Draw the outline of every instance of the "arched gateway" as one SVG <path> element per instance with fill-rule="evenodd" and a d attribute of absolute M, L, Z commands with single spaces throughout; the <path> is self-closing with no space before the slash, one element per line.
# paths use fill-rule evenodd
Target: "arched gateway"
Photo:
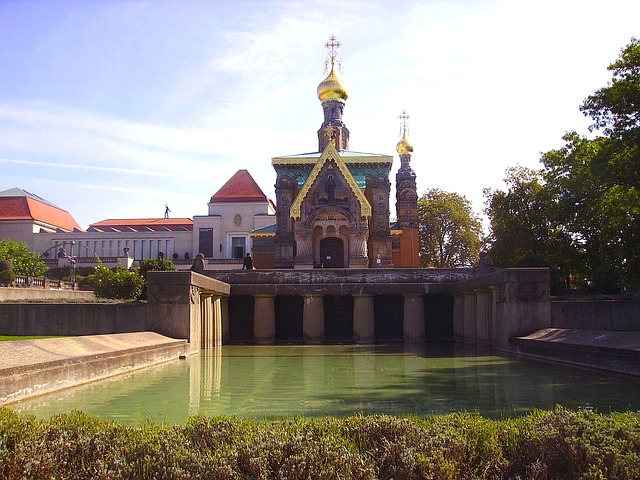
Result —
<path fill-rule="evenodd" d="M 324 268 L 341 268 L 345 266 L 344 251 L 344 244 L 343 240 L 337 237 L 328 237 L 320 240 L 319 245 L 319 264 Z"/>

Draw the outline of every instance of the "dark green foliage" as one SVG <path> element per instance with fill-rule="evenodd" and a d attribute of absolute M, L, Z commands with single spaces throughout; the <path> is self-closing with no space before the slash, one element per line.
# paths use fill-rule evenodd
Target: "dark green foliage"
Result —
<path fill-rule="evenodd" d="M 67 266 L 63 267 L 59 267 L 51 268 L 46 272 L 46 277 L 50 279 L 68 281 L 70 280 L 71 268 L 72 267 Z M 88 276 L 94 273 L 96 267 L 76 267 L 75 272 L 76 280 L 79 284 L 80 279 Z"/>
<path fill-rule="evenodd" d="M 147 290 L 146 286 L 148 272 L 153 271 L 175 271 L 176 268 L 172 260 L 164 258 L 159 258 L 156 260 L 152 259 L 148 259 L 144 260 L 140 263 L 139 272 L 144 280 L 144 284 L 143 289 L 140 296 L 141 299 L 147 299 Z"/>
<path fill-rule="evenodd" d="M 176 269 L 171 259 L 161 258 L 156 260 L 152 259 L 147 259 L 140 262 L 139 272 L 146 280 L 148 271 L 175 271 Z"/>
<path fill-rule="evenodd" d="M 420 418 L 401 418 L 386 416 L 359 416 L 317 419 L 289 418 L 270 422 L 221 417 L 193 417 L 184 425 L 169 426 L 147 422 L 135 427 L 99 420 L 78 412 L 58 416 L 46 421 L 20 416 L 3 407 L 0 411 L 0 477 L 7 479 L 73 478 L 82 479 L 160 478 L 165 479 L 416 479 L 611 479 L 628 480 L 640 478 L 640 413 L 615 413 L 603 415 L 587 411 L 571 411 L 559 408 L 553 411 L 538 411 L 517 419 L 493 420 L 466 413 Z"/>
<path fill-rule="evenodd" d="M 16 276 L 15 272 L 11 269 L 6 270 L 0 271 L 0 286 L 10 286 L 15 280 Z"/>

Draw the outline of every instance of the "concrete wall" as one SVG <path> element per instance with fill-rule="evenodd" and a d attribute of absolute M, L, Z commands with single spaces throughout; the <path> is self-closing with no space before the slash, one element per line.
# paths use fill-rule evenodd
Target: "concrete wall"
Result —
<path fill-rule="evenodd" d="M 96 299 L 94 292 L 73 290 L 56 290 L 32 288 L 24 288 L 0 287 L 0 302 L 7 301 L 17 301 L 22 300 L 26 301 L 43 300 L 57 301 L 58 300 L 93 301 Z"/>
<path fill-rule="evenodd" d="M 150 330 L 147 326 L 147 322 L 152 323 L 147 305 L 134 303 L 114 304 L 88 303 L 81 304 L 65 303 L 9 303 L 0 305 L 0 335 L 23 335 L 72 336 L 135 332 Z"/>
<path fill-rule="evenodd" d="M 186 344 L 184 340 L 173 340 L 151 332 L 140 332 L 115 335 L 105 335 L 44 339 L 13 342 L 4 342 L 0 347 L 0 353 L 5 361 L 0 364 L 0 405 L 113 376 L 178 358 L 185 354 Z M 17 356 L 20 361 L 13 361 Z M 10 354 L 15 358 L 7 358 Z"/>
<path fill-rule="evenodd" d="M 551 301 L 551 326 L 557 328 L 592 330 L 621 331 L 640 331 L 640 300 L 604 300 L 598 301 L 587 300 L 583 301 Z"/>

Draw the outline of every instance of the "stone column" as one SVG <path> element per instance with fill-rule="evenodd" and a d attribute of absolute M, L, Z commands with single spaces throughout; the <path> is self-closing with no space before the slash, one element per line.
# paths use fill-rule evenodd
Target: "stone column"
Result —
<path fill-rule="evenodd" d="M 202 312 L 201 289 L 195 286 L 191 285 L 189 287 L 189 315 L 188 319 L 189 333 L 188 337 L 189 343 L 189 354 L 193 354 L 199 352 L 201 348 L 202 338 L 202 317 Z"/>
<path fill-rule="evenodd" d="M 220 299 L 221 317 L 222 343 L 226 343 L 229 338 L 229 322 L 228 297 L 225 296 Z"/>
<path fill-rule="evenodd" d="M 222 325 L 222 306 L 221 308 L 222 301 L 222 297 L 212 297 L 212 324 L 212 347 L 218 347 L 222 345 L 223 332 Z"/>
<path fill-rule="evenodd" d="M 473 344 L 476 343 L 475 333 L 476 311 L 476 294 L 472 291 L 463 291 L 464 300 L 463 298 L 464 306 L 464 317 L 463 321 L 464 327 L 463 343 Z"/>
<path fill-rule="evenodd" d="M 275 343 L 276 334 L 275 323 L 275 312 L 274 295 L 254 295 L 254 339 L 257 344 L 270 344 Z"/>
<path fill-rule="evenodd" d="M 423 342 L 425 339 L 425 324 L 424 305 L 423 294 L 403 294 L 404 302 L 404 316 L 403 320 L 404 328 L 404 336 L 405 342 Z"/>
<path fill-rule="evenodd" d="M 475 289 L 476 299 L 475 322 L 475 332 L 476 344 L 483 346 L 491 346 L 491 301 L 492 294 L 489 288 Z"/>
<path fill-rule="evenodd" d="M 201 349 L 207 349 L 213 347 L 213 317 L 212 300 L 210 295 L 202 294 L 200 296 L 201 330 Z"/>
<path fill-rule="evenodd" d="M 322 343 L 324 340 L 324 312 L 323 295 L 311 294 L 303 296 L 304 300 L 303 315 L 303 338 L 306 343 Z"/>
<path fill-rule="evenodd" d="M 353 327 L 353 336 L 356 343 L 363 344 L 374 343 L 375 339 L 374 296 L 370 294 L 353 294 L 354 302 Z"/>
<path fill-rule="evenodd" d="M 453 325 L 454 341 L 459 343 L 464 342 L 464 296 L 461 294 L 455 294 L 453 297 Z"/>

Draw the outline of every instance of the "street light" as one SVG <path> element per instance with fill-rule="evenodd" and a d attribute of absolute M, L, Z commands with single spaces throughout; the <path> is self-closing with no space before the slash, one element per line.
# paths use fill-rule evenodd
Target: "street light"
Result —
<path fill-rule="evenodd" d="M 76 266 L 76 260 L 74 256 L 74 246 L 76 243 L 75 241 L 71 241 L 71 246 L 70 250 L 69 263 L 71 268 L 70 271 L 70 281 L 71 283 L 75 283 Z"/>

